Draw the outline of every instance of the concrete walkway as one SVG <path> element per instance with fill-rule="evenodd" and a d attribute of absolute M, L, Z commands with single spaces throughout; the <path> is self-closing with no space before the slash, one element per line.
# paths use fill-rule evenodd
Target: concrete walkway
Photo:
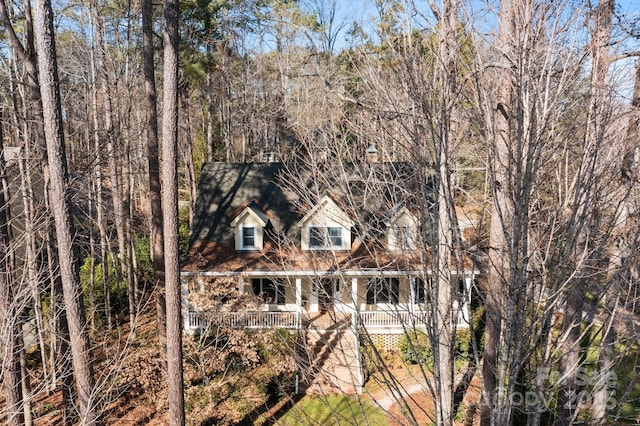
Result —
<path fill-rule="evenodd" d="M 426 382 L 424 383 L 416 383 L 412 385 L 407 388 L 403 387 L 400 389 L 390 389 L 386 390 L 387 395 L 381 398 L 375 398 L 374 402 L 378 405 L 384 410 L 389 410 L 393 406 L 397 404 L 401 399 L 417 393 L 428 392 L 428 388 Z"/>

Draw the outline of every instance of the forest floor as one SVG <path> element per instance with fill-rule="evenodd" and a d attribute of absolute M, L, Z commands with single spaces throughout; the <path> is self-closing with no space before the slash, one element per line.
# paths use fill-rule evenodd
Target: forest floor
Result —
<path fill-rule="evenodd" d="M 403 392 L 402 399 L 406 405 L 403 409 L 398 402 L 399 398 L 392 396 L 387 389 L 375 386 L 369 391 L 364 393 L 363 397 L 387 412 L 390 426 L 402 426 L 406 424 L 407 412 L 410 411 L 418 424 L 431 424 L 434 420 L 434 404 L 424 381 L 418 379 L 415 372 L 403 367 L 393 367 L 390 372 L 396 376 L 399 382 L 403 384 Z M 119 426 L 162 426 L 168 424 L 167 412 L 147 395 L 128 393 L 113 401 L 107 408 L 108 415 L 104 419 L 104 424 Z M 49 395 L 36 399 L 33 404 L 36 417 L 35 422 L 36 426 L 62 425 L 62 398 L 60 390 Z M 480 379 L 475 375 L 466 391 L 456 418 L 456 426 L 474 426 L 478 424 L 477 408 L 480 397 Z M 277 420 L 267 420 L 264 424 L 277 424 Z M 240 424 L 252 424 L 245 421 Z"/>
<path fill-rule="evenodd" d="M 111 334 L 111 341 L 96 345 L 94 369 L 97 377 L 106 377 L 114 371 L 114 355 L 105 353 L 115 347 L 119 348 L 120 353 L 117 357 L 119 377 L 111 381 L 113 388 L 109 402 L 104 404 L 104 424 L 120 426 L 142 425 L 159 426 L 168 424 L 166 409 L 166 391 L 158 360 L 153 359 L 157 356 L 154 315 L 150 314 L 141 318 L 141 325 L 137 330 L 135 344 L 129 343 L 127 331 L 125 326 Z M 418 424 L 429 424 L 433 422 L 433 401 L 421 375 L 406 365 L 393 365 L 390 371 L 402 386 L 402 399 L 392 395 L 384 386 L 373 384 L 368 385 L 363 396 L 388 413 L 389 424 L 395 426 L 403 426 L 407 411 L 411 412 Z M 59 386 L 54 392 L 41 391 L 37 393 L 32 403 L 32 411 L 34 415 L 34 426 L 63 425 L 62 410 L 62 393 Z M 457 417 L 457 425 L 471 426 L 477 424 L 474 420 L 480 396 L 480 379 L 474 374 L 464 393 Z M 253 417 L 244 417 L 239 424 L 273 424 L 277 415 L 269 420 L 263 415 L 258 423 L 254 423 Z M 282 403 L 283 408 L 278 414 L 287 409 L 290 403 Z M 190 422 L 188 424 L 217 424 L 209 422 L 202 423 Z M 401 408 L 398 400 L 403 400 L 406 406 Z M 32 380 L 34 388 L 38 385 L 37 380 Z M 4 401 L 0 400 L 0 407 Z"/>
<path fill-rule="evenodd" d="M 387 412 L 390 426 L 401 426 L 414 423 L 407 421 L 407 417 L 413 417 L 417 424 L 435 424 L 434 402 L 424 378 L 413 369 L 407 366 L 395 366 L 390 369 L 390 372 L 402 386 L 401 391 L 392 393 L 387 388 L 375 386 L 368 393 L 367 397 L 383 410 Z M 474 426 L 479 424 L 479 406 L 481 394 L 481 380 L 474 371 L 469 371 L 472 377 L 466 387 L 461 388 L 456 397 L 457 414 L 454 421 L 457 426 Z M 462 372 L 455 377 L 457 383 L 463 380 Z"/>

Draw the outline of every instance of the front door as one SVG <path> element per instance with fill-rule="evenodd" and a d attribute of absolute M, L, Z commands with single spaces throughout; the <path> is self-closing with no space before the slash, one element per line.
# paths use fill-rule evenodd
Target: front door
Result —
<path fill-rule="evenodd" d="M 336 304 L 340 304 L 342 299 L 342 294 L 340 286 L 340 280 L 336 279 L 321 279 L 318 291 L 318 295 L 319 307 L 322 312 L 331 311 L 335 311 Z"/>

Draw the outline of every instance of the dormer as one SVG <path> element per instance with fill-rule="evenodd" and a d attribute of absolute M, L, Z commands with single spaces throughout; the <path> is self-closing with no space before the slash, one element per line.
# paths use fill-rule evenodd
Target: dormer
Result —
<path fill-rule="evenodd" d="M 318 202 L 298 223 L 301 231 L 301 250 L 338 250 L 340 251 L 349 250 L 351 246 L 351 230 L 353 226 L 353 221 L 345 211 L 339 207 L 333 199 L 326 194 Z"/>
<path fill-rule="evenodd" d="M 259 251 L 263 249 L 264 243 L 264 229 L 269 221 L 264 212 L 257 206 L 255 202 L 251 201 L 250 203 L 240 210 L 231 223 L 231 225 L 234 229 L 236 251 Z"/>
<path fill-rule="evenodd" d="M 393 208 L 387 215 L 385 222 L 387 229 L 387 235 L 388 247 L 390 251 L 398 251 L 415 249 L 417 246 L 418 232 L 417 219 L 405 206 L 401 205 Z"/>

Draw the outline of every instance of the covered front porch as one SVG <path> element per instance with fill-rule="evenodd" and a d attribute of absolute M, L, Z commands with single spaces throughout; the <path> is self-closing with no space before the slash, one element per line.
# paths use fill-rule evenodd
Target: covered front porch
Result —
<path fill-rule="evenodd" d="M 241 274 L 234 276 L 239 294 L 252 294 L 258 298 L 258 304 L 233 310 L 224 305 L 208 306 L 199 306 L 191 301 L 189 295 L 202 290 L 202 285 L 215 285 L 215 279 L 222 274 L 183 274 L 183 324 L 185 331 L 190 332 L 205 328 L 212 324 L 221 324 L 234 328 L 248 328 L 252 329 L 277 328 L 294 330 L 306 328 L 327 329 L 337 321 L 349 323 L 354 330 L 365 329 L 371 334 L 402 334 L 406 328 L 426 328 L 433 314 L 428 282 L 432 278 L 414 271 L 396 272 L 366 271 L 355 271 L 336 273 L 298 273 L 294 276 L 280 272 L 266 271 L 261 273 Z M 453 274 L 451 282 L 455 284 L 458 293 L 452 307 L 452 317 L 458 327 L 468 327 L 471 287 L 474 277 L 472 273 Z"/>

